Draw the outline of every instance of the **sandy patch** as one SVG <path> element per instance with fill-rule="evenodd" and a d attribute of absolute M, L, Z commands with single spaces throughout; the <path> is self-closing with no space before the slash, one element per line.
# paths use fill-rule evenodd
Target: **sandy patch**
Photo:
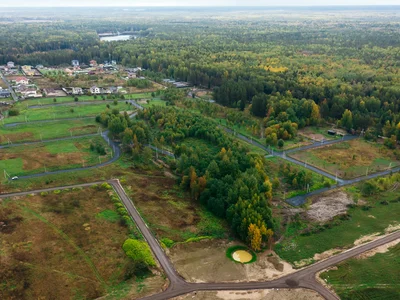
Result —
<path fill-rule="evenodd" d="M 348 195 L 348 194 L 342 191 L 333 191 L 328 193 L 323 196 L 313 197 L 313 204 L 309 208 L 306 213 L 307 217 L 313 221 L 322 222 L 328 221 L 334 217 L 338 215 L 345 214 L 348 208 L 347 206 L 354 203 L 352 199 Z"/>
<path fill-rule="evenodd" d="M 257 261 L 253 263 L 247 264 L 236 263 L 226 257 L 226 249 L 231 246 L 235 245 L 238 243 L 221 240 L 204 240 L 200 242 L 184 244 L 179 244 L 170 249 L 169 256 L 176 269 L 184 278 L 190 282 L 231 282 L 254 281 L 262 281 L 271 280 L 286 275 L 295 271 L 289 263 L 283 261 L 273 252 L 265 252 L 257 255 Z"/>
<path fill-rule="evenodd" d="M 377 237 L 380 233 L 378 232 L 376 233 L 374 233 L 369 235 L 363 236 L 355 241 L 354 240 L 354 245 L 357 246 L 362 244 L 373 240 L 376 239 L 376 235 Z"/>
<path fill-rule="evenodd" d="M 385 230 L 385 233 L 390 233 L 395 231 L 400 230 L 400 224 L 392 225 L 393 224 L 389 225 Z"/>
<path fill-rule="evenodd" d="M 399 242 L 400 244 L 400 239 L 398 239 L 391 242 L 380 246 L 369 251 L 363 253 L 356 257 L 356 258 L 361 259 L 365 259 L 369 257 L 371 257 L 378 253 L 386 253 L 390 248 L 396 246 Z"/>
<path fill-rule="evenodd" d="M 343 249 L 335 248 L 334 249 L 328 250 L 321 253 L 318 253 L 314 255 L 313 259 L 316 261 L 322 260 L 330 257 L 341 252 L 342 250 Z"/>
<path fill-rule="evenodd" d="M 271 289 L 267 290 L 259 290 L 237 291 L 217 291 L 195 292 L 180 296 L 172 299 L 177 300 L 186 300 L 190 299 L 205 300 L 317 300 L 324 299 L 316 292 L 311 290 L 303 289 Z"/>

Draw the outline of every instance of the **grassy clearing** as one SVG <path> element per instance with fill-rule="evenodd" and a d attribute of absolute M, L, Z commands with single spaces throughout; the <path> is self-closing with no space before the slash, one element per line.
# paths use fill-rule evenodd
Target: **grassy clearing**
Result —
<path fill-rule="evenodd" d="M 340 298 L 345 300 L 370 299 L 400 299 L 400 285 L 399 281 L 400 259 L 400 244 L 398 244 L 385 253 L 378 253 L 371 257 L 364 259 L 352 259 L 338 265 L 336 270 L 330 270 L 321 274 L 321 277 L 327 281 L 333 287 Z"/>
<path fill-rule="evenodd" d="M 392 150 L 390 150 L 383 146 L 375 143 L 370 143 L 362 139 L 358 139 L 318 148 L 310 150 L 297 152 L 290 155 L 295 159 L 306 162 L 311 165 L 324 170 L 331 174 L 335 175 L 338 171 L 338 176 L 345 179 L 350 179 L 359 177 L 365 175 L 368 170 L 368 174 L 374 173 L 388 169 L 390 164 L 392 168 L 400 165 L 400 162 L 396 160 Z"/>
<path fill-rule="evenodd" d="M 338 135 L 333 136 L 328 134 L 328 130 L 332 129 L 332 127 L 328 126 L 309 126 L 299 130 L 299 134 L 306 137 L 307 138 L 317 141 L 326 140 L 340 139 L 342 137 Z"/>
<path fill-rule="evenodd" d="M 27 100 L 23 102 L 23 104 L 27 104 L 31 106 L 34 105 L 38 105 L 53 104 L 71 102 L 75 102 L 75 96 L 68 96 L 64 97 L 49 97 L 34 99 Z M 101 97 L 97 96 L 96 99 L 94 96 L 84 95 L 79 95 L 78 98 L 78 102 L 83 101 L 102 101 Z M 55 103 L 54 99 L 56 99 Z"/>
<path fill-rule="evenodd" d="M 376 195 L 362 199 L 368 204 L 355 206 L 349 209 L 346 217 L 338 217 L 324 225 L 312 224 L 303 221 L 298 218 L 294 218 L 292 222 L 288 224 L 285 234 L 285 238 L 280 244 L 276 245 L 275 250 L 281 258 L 293 263 L 305 259 L 310 259 L 312 261 L 314 254 L 319 253 L 336 248 L 347 248 L 352 246 L 354 242 L 362 236 L 374 233 L 383 233 L 386 228 L 390 225 L 395 225 L 399 221 L 400 209 L 400 203 L 398 200 L 398 191 L 389 191 L 380 193 L 378 198 Z M 347 192 L 357 199 L 360 193 L 357 187 L 347 188 Z M 381 204 L 382 201 L 387 201 L 388 205 Z M 300 233 L 308 228 L 308 233 Z"/>
<path fill-rule="evenodd" d="M 159 99 L 150 99 L 152 100 L 142 101 L 141 101 L 137 103 L 144 107 L 159 106 L 165 107 L 167 102 L 163 100 Z"/>
<path fill-rule="evenodd" d="M 19 103 L 16 107 L 20 109 L 20 115 L 6 118 L 3 123 L 9 124 L 7 123 L 21 122 L 26 122 L 26 118 L 29 121 L 47 120 L 71 118 L 86 117 L 95 116 L 108 109 L 117 109 L 120 111 L 129 111 L 133 110 L 132 106 L 128 104 L 119 102 L 117 105 L 107 103 L 102 104 L 92 104 L 88 105 L 79 104 L 79 102 L 74 105 L 64 106 L 55 106 L 47 107 L 26 109 L 26 103 L 27 102 L 20 104 Z M 111 107 L 107 109 L 107 104 Z"/>
<path fill-rule="evenodd" d="M 0 255 L 2 259 L 0 293 L 5 299 L 45 298 L 50 299 L 91 299 L 100 297 L 106 294 L 121 290 L 125 282 L 132 284 L 132 280 L 126 281 L 132 263 L 122 249 L 122 245 L 129 236 L 129 229 L 120 220 L 112 221 L 97 216 L 105 211 L 119 215 L 109 196 L 110 190 L 105 190 L 101 187 L 91 187 L 87 188 L 76 188 L 69 190 L 60 190 L 0 202 L 0 221 L 5 224 L 0 232 Z M 138 294 L 135 289 L 133 293 Z"/>
<path fill-rule="evenodd" d="M 94 118 L 86 118 L 88 119 L 69 120 L 57 121 L 40 124 L 36 123 L 23 123 L 17 126 L 8 127 L 4 126 L 0 126 L 0 144 L 7 144 L 9 140 L 13 143 L 18 143 L 32 141 L 37 141 L 62 137 L 66 137 L 80 135 L 89 134 L 98 132 L 99 124 L 95 122 Z"/>
<path fill-rule="evenodd" d="M 76 168 L 86 166 L 95 165 L 99 163 L 99 155 L 97 152 L 90 150 L 90 144 L 93 143 L 103 145 L 107 151 L 106 155 L 100 157 L 100 161 L 104 162 L 110 159 L 111 151 L 101 137 L 97 136 L 92 138 L 82 138 L 67 140 L 34 144 L 34 145 L 5 148 L 0 150 L 0 170 L 6 170 L 12 176 L 19 176 L 45 172 L 50 171 Z"/>

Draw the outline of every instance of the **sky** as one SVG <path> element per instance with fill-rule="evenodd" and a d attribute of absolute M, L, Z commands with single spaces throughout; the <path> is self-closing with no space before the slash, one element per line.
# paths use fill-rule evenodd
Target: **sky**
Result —
<path fill-rule="evenodd" d="M 114 7 L 119 6 L 198 6 L 313 6 L 336 5 L 400 5 L 400 0 L 278 0 L 280 1 L 272 0 L 203 0 L 201 1 L 187 0 L 107 0 L 0 0 L 0 7 L 49 7 L 82 6 L 110 6 Z"/>

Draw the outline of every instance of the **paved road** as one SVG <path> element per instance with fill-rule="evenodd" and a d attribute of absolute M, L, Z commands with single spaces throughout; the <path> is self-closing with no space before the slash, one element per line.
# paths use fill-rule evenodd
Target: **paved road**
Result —
<path fill-rule="evenodd" d="M 267 289 L 276 288 L 306 288 L 311 289 L 321 294 L 325 299 L 334 300 L 339 299 L 315 279 L 317 273 L 350 258 L 400 238 L 400 231 L 395 232 L 384 237 L 351 249 L 302 269 L 296 272 L 272 281 L 260 282 L 224 283 L 187 283 L 176 271 L 165 253 L 158 242 L 141 217 L 131 200 L 125 192 L 118 180 L 111 180 L 107 182 L 112 185 L 118 195 L 138 228 L 142 233 L 163 269 L 170 282 L 169 286 L 164 292 L 143 298 L 143 300 L 164 300 L 195 291 L 239 290 Z M 103 183 L 104 181 L 89 183 L 68 186 L 56 187 L 25 192 L 21 192 L 6 194 L 0 194 L 0 198 L 6 198 L 16 196 L 21 196 L 36 193 L 47 192 L 55 190 L 66 189 L 77 187 L 84 187 Z"/>
<path fill-rule="evenodd" d="M 3 80 L 8 87 L 9 91 L 10 91 L 12 96 L 15 102 L 16 101 L 17 103 L 18 99 L 18 98 L 10 84 L 3 74 L 0 71 L 0 75 Z"/>

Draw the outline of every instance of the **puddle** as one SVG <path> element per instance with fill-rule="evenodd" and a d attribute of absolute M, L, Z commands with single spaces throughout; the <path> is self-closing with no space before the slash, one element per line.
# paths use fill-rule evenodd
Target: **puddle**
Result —
<path fill-rule="evenodd" d="M 232 258 L 236 261 L 243 263 L 247 263 L 247 262 L 251 261 L 252 257 L 252 255 L 248 252 L 244 250 L 237 250 L 232 254 Z"/>

